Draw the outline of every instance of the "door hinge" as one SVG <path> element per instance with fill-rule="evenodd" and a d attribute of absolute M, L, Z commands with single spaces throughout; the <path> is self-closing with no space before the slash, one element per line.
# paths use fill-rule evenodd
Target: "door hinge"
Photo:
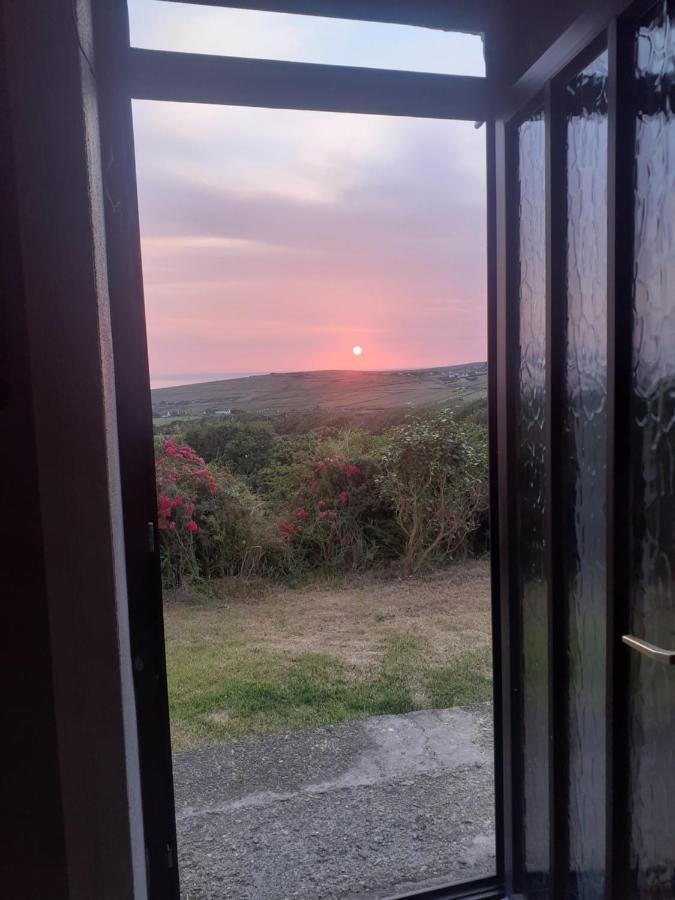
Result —
<path fill-rule="evenodd" d="M 147 522 L 148 544 L 148 549 L 150 553 L 154 553 L 155 549 L 155 533 L 154 522 Z"/>

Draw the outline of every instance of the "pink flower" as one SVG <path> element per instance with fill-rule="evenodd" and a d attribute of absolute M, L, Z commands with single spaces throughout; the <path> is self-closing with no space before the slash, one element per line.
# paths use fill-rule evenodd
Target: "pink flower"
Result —
<path fill-rule="evenodd" d="M 348 495 L 346 491 L 343 491 L 339 493 L 338 498 L 339 502 L 343 504 L 347 503 Z"/>
<path fill-rule="evenodd" d="M 279 521 L 278 526 L 283 536 L 289 540 L 295 535 L 301 532 L 301 527 L 287 519 L 283 519 Z"/>
<path fill-rule="evenodd" d="M 360 469 L 359 467 L 355 465 L 351 465 L 348 470 L 348 475 L 351 476 L 355 475 L 360 473 Z"/>
<path fill-rule="evenodd" d="M 326 505 L 326 502 L 323 500 L 319 500 L 318 504 L 318 508 L 321 510 L 325 509 Z"/>
<path fill-rule="evenodd" d="M 193 533 L 198 531 L 198 527 L 197 523 L 193 520 L 188 520 L 185 524 L 186 529 L 189 531 Z"/>
<path fill-rule="evenodd" d="M 301 507 L 295 510 L 295 516 L 299 518 L 306 518 L 308 515 L 307 511 L 302 507 Z"/>

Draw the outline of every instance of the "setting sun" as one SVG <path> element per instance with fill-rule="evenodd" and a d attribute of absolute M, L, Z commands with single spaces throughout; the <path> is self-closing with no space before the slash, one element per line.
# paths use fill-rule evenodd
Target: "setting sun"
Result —
<path fill-rule="evenodd" d="M 352 352 L 354 356 L 359 357 L 362 353 L 362 347 L 358 345 L 357 345 L 352 348 Z"/>

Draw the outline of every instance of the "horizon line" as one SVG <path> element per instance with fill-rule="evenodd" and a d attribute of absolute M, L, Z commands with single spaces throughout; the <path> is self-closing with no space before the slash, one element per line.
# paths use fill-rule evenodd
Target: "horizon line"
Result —
<path fill-rule="evenodd" d="M 357 369 L 343 368 L 289 370 L 284 371 L 274 370 L 263 372 L 240 373 L 236 372 L 204 373 L 184 373 L 185 377 L 205 376 L 205 381 L 191 381 L 164 387 L 151 387 L 151 391 L 168 390 L 179 387 L 188 387 L 206 383 L 214 383 L 220 381 L 243 380 L 247 379 L 273 376 L 332 373 L 345 373 L 352 374 L 371 373 L 369 374 L 400 372 L 418 372 L 439 369 L 451 369 L 467 366 L 487 364 L 487 359 L 458 363 L 408 367 L 374 368 L 361 368 Z M 164 374 L 150 374 L 150 381 L 155 380 L 181 378 L 184 374 L 162 373 Z"/>

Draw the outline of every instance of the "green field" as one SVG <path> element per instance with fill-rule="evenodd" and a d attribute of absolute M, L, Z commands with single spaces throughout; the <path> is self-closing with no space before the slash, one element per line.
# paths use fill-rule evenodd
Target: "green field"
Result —
<path fill-rule="evenodd" d="M 167 593 L 165 616 L 172 738 L 175 751 L 231 739 L 382 714 L 397 714 L 425 708 L 445 708 L 488 701 L 491 697 L 489 570 L 486 560 L 473 560 L 422 578 L 377 580 L 369 576 L 319 580 L 295 590 L 257 580 L 225 579 L 211 585 L 208 595 L 192 589 Z"/>
<path fill-rule="evenodd" d="M 458 366 L 427 369 L 378 372 L 362 371 L 326 371 L 271 374 L 158 389 L 152 391 L 153 415 L 159 419 L 199 416 L 228 410 L 268 417 L 307 413 L 346 414 L 356 427 L 361 419 L 379 413 L 404 409 L 410 411 L 466 405 L 485 398 L 487 394 L 487 365 L 483 362 Z"/>

